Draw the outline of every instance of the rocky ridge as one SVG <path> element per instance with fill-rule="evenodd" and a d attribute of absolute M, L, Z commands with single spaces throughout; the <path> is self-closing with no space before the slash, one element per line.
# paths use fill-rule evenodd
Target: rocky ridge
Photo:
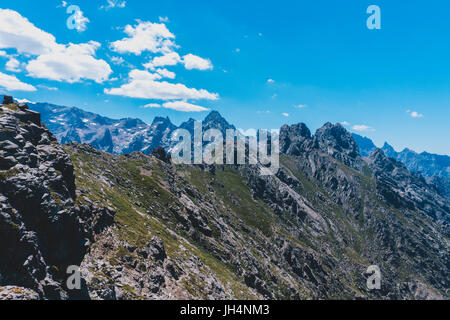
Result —
<path fill-rule="evenodd" d="M 28 109 L 27 104 L 15 104 L 10 97 L 5 97 L 0 109 L 0 201 L 1 205 L 0 218 L 0 285 L 9 283 L 32 290 L 41 298 L 59 299 L 68 297 L 68 293 L 61 289 L 67 266 L 79 264 L 93 239 L 95 234 L 101 231 L 113 221 L 114 210 L 92 204 L 78 207 L 73 164 L 68 155 L 45 126 L 41 124 L 39 114 Z M 2 294 L 11 290 L 2 288 Z"/>

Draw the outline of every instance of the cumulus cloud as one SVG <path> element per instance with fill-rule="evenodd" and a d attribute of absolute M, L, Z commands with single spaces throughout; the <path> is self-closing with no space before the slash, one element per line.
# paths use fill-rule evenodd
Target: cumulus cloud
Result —
<path fill-rule="evenodd" d="M 287 113 L 283 113 L 281 114 L 285 117 L 289 117 L 289 114 Z"/>
<path fill-rule="evenodd" d="M 2 88 L 8 91 L 29 91 L 29 92 L 38 90 L 35 87 L 29 84 L 25 83 L 21 81 L 15 76 L 5 74 L 1 72 L 0 73 L 0 88 Z"/>
<path fill-rule="evenodd" d="M 416 111 L 407 110 L 407 113 L 413 118 L 420 118 L 424 117 L 424 115 Z"/>
<path fill-rule="evenodd" d="M 156 71 L 161 77 L 166 78 L 173 79 L 177 76 L 176 75 L 175 73 L 170 71 L 166 69 L 156 69 Z"/>
<path fill-rule="evenodd" d="M 354 125 L 352 128 L 353 130 L 361 132 L 368 131 L 374 131 L 376 130 L 371 127 L 366 125 Z"/>
<path fill-rule="evenodd" d="M 126 5 L 126 1 L 116 0 L 107 0 L 107 4 L 100 6 L 100 9 L 107 10 L 111 9 L 112 8 L 124 8 Z"/>
<path fill-rule="evenodd" d="M 151 103 L 147 104 L 141 107 L 144 108 L 161 108 L 161 105 L 157 103 Z"/>
<path fill-rule="evenodd" d="M 180 64 L 187 70 L 212 70 L 213 66 L 210 60 L 190 53 L 181 57 L 177 51 L 178 47 L 175 42 L 175 36 L 168 29 L 164 23 L 152 23 L 138 20 L 136 26 L 127 25 L 124 30 L 128 37 L 111 43 L 111 49 L 116 52 L 140 55 L 144 53 L 153 54 L 150 60 L 143 65 L 146 70 L 134 69 L 130 71 L 127 83 L 117 87 L 103 90 L 106 94 L 145 99 L 162 100 L 163 104 L 150 103 L 143 108 L 154 108 L 158 107 L 188 112 L 195 112 L 208 110 L 206 108 L 187 102 L 187 100 L 217 100 L 219 96 L 204 89 L 190 88 L 181 83 L 171 83 L 160 79 L 175 79 L 177 74 L 167 69 Z M 167 18 L 160 17 L 160 22 L 167 22 Z"/>
<path fill-rule="evenodd" d="M 209 109 L 183 101 L 170 101 L 172 102 L 167 102 L 161 105 L 162 104 L 155 103 L 151 103 L 143 106 L 142 108 L 163 108 L 186 112 L 197 112 L 208 111 Z"/>
<path fill-rule="evenodd" d="M 41 78 L 72 83 L 81 81 L 81 79 L 88 79 L 93 80 L 98 83 L 102 83 L 108 79 L 112 71 L 108 63 L 103 60 L 94 58 L 95 52 L 101 45 L 93 40 L 88 43 L 80 44 L 71 44 L 67 46 L 58 46 L 58 48 L 50 53 L 41 55 L 34 60 L 30 61 L 26 68 L 30 76 L 37 78 Z"/>
<path fill-rule="evenodd" d="M 213 68 L 211 61 L 192 54 L 187 54 L 181 58 L 178 53 L 173 51 L 174 52 L 169 52 L 161 56 L 158 56 L 154 58 L 149 62 L 143 65 L 148 69 L 154 70 L 157 67 L 170 66 L 174 66 L 180 63 L 182 63 L 187 70 L 194 70 L 192 69 L 201 70 L 212 70 Z"/>
<path fill-rule="evenodd" d="M 107 94 L 138 98 L 160 100 L 171 100 L 186 99 L 197 100 L 201 99 L 214 100 L 218 100 L 218 94 L 208 92 L 207 90 L 190 88 L 180 83 L 176 84 L 170 83 L 164 81 L 160 82 L 155 80 L 161 79 L 161 75 L 143 70 L 132 70 L 129 74 L 129 82 L 118 88 L 106 89 L 103 91 Z"/>
<path fill-rule="evenodd" d="M 267 82 L 269 83 L 273 83 L 276 81 L 272 79 L 268 79 Z"/>
<path fill-rule="evenodd" d="M 6 64 L 5 66 L 6 70 L 14 72 L 19 72 L 21 71 L 20 67 L 21 63 L 15 58 L 14 57 L 10 57 L 10 58 Z"/>
<path fill-rule="evenodd" d="M 129 36 L 125 38 L 111 43 L 111 50 L 121 53 L 132 53 L 136 55 L 140 55 L 145 51 L 153 53 L 170 53 L 176 46 L 173 40 L 175 37 L 162 22 L 161 24 L 148 22 L 138 21 L 137 26 L 126 25 L 124 32 Z"/>
<path fill-rule="evenodd" d="M 159 19 L 160 22 L 167 23 L 169 22 L 169 18 L 167 16 L 163 17 L 160 16 Z"/>
<path fill-rule="evenodd" d="M 163 108 L 186 112 L 197 112 L 208 111 L 209 109 L 183 101 L 174 101 L 172 102 L 167 102 L 162 105 Z"/>
<path fill-rule="evenodd" d="M 7 48 L 15 48 L 18 53 L 22 53 L 35 55 L 39 55 L 51 52 L 58 46 L 55 37 L 52 35 L 35 27 L 28 19 L 22 16 L 18 12 L 8 9 L 0 9 L 0 48 L 6 49 Z"/>
<path fill-rule="evenodd" d="M 170 52 L 160 56 L 156 57 L 152 59 L 149 63 L 144 64 L 144 66 L 148 69 L 154 70 L 157 67 L 172 66 L 176 65 L 182 61 L 181 58 L 178 53 L 174 52 Z"/>
<path fill-rule="evenodd" d="M 189 70 L 195 69 L 200 70 L 212 70 L 213 68 L 211 61 L 209 59 L 205 59 L 195 55 L 191 54 L 186 54 L 188 55 L 183 56 L 183 63 L 186 69 Z"/>
<path fill-rule="evenodd" d="M 71 44 L 66 45 L 57 43 L 54 36 L 36 27 L 26 18 L 22 16 L 17 12 L 9 9 L 0 9 L 0 48 L 5 49 L 16 49 L 18 53 L 27 56 L 32 56 L 32 59 L 27 64 L 25 68 L 32 77 L 61 81 L 65 81 L 70 83 L 77 82 L 83 79 L 93 80 L 100 83 L 108 79 L 112 71 L 109 65 L 103 60 L 95 58 L 95 52 L 100 47 L 99 43 L 92 41 L 88 43 L 78 44 Z M 18 64 L 13 62 L 10 67 Z"/>

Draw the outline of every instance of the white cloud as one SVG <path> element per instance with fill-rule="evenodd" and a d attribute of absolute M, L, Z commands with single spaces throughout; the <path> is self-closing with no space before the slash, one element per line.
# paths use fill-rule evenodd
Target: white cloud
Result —
<path fill-rule="evenodd" d="M 159 19 L 160 22 L 167 23 L 169 22 L 169 18 L 167 16 L 163 17 L 160 16 Z"/>
<path fill-rule="evenodd" d="M 164 55 L 153 58 L 153 60 L 146 64 L 143 65 L 148 69 L 155 70 L 153 69 L 157 67 L 172 66 L 176 65 L 182 61 L 181 58 L 178 53 L 174 52 L 164 54 Z"/>
<path fill-rule="evenodd" d="M 300 105 L 296 105 L 295 108 L 300 109 L 306 108 L 308 106 L 305 104 L 298 104 Z"/>
<path fill-rule="evenodd" d="M 285 117 L 289 117 L 289 114 L 287 113 L 283 113 L 281 114 Z"/>
<path fill-rule="evenodd" d="M 235 50 L 238 54 L 241 50 L 240 48 L 236 48 Z"/>
<path fill-rule="evenodd" d="M 15 48 L 18 53 L 23 53 L 37 55 L 48 53 L 55 49 L 58 45 L 54 36 L 37 28 L 26 18 L 22 16 L 17 12 L 9 9 L 0 9 L 0 48 L 6 49 L 7 48 Z"/>
<path fill-rule="evenodd" d="M 10 57 L 10 58 L 6 64 L 5 66 L 6 70 L 14 72 L 19 72 L 21 71 L 20 67 L 21 63 L 15 58 L 14 57 Z"/>
<path fill-rule="evenodd" d="M 156 72 L 164 78 L 174 79 L 176 76 L 176 74 L 175 73 L 170 71 L 166 69 L 156 69 Z"/>
<path fill-rule="evenodd" d="M 176 37 L 166 28 L 165 24 L 138 21 L 136 26 L 127 25 L 124 31 L 129 37 L 111 43 L 112 50 L 121 53 L 132 53 L 136 55 L 141 55 L 143 51 L 148 51 L 152 53 L 167 53 L 172 52 L 173 48 L 177 46 L 175 44 L 172 40 Z"/>
<path fill-rule="evenodd" d="M 143 108 L 161 108 L 161 105 L 157 103 L 149 103 L 151 104 L 147 104 L 143 106 L 141 107 Z"/>
<path fill-rule="evenodd" d="M 59 89 L 55 87 L 51 87 L 44 85 L 39 84 L 38 86 L 37 84 L 37 87 L 43 89 L 51 91 L 58 91 Z"/>
<path fill-rule="evenodd" d="M 375 131 L 375 129 L 369 126 L 365 125 L 354 125 L 352 128 L 353 130 L 361 132 L 366 131 Z"/>
<path fill-rule="evenodd" d="M 156 81 L 162 78 L 159 74 L 153 74 L 147 71 L 141 70 L 132 70 L 129 74 L 129 82 L 118 88 L 107 89 L 103 90 L 106 94 L 123 96 L 137 98 L 161 100 L 167 100 L 188 99 L 197 100 L 201 99 L 214 100 L 218 100 L 218 94 L 208 92 L 207 90 L 201 89 L 188 88 L 183 84 L 178 83 L 178 84 L 169 83 L 164 81 L 160 82 Z"/>
<path fill-rule="evenodd" d="M 407 113 L 413 118 L 420 118 L 424 117 L 424 115 L 416 111 L 407 110 Z"/>
<path fill-rule="evenodd" d="M 116 0 L 107 0 L 107 4 L 100 7 L 100 9 L 108 10 L 112 8 L 124 8 L 126 5 L 126 1 Z"/>
<path fill-rule="evenodd" d="M 125 60 L 121 57 L 117 57 L 113 56 L 112 58 L 111 56 L 111 62 L 112 62 L 117 65 L 121 65 L 125 63 Z"/>
<path fill-rule="evenodd" d="M 8 91 L 36 91 L 37 89 L 33 86 L 29 84 L 23 82 L 18 79 L 17 77 L 5 74 L 1 72 L 0 73 L 0 87 L 3 88 Z"/>
<path fill-rule="evenodd" d="M 200 70 L 212 70 L 213 66 L 210 60 L 209 59 L 205 59 L 195 55 L 191 54 L 186 54 L 188 55 L 183 56 L 183 63 L 186 69 L 189 70 L 195 69 Z"/>
<path fill-rule="evenodd" d="M 89 43 L 79 44 L 70 44 L 67 46 L 60 45 L 57 50 L 55 50 L 50 53 L 41 55 L 37 58 L 29 62 L 26 68 L 30 76 L 37 78 L 43 78 L 58 81 L 63 81 L 71 83 L 78 82 L 82 79 L 88 79 L 93 80 L 98 83 L 102 83 L 107 80 L 112 72 L 111 68 L 106 61 L 94 58 L 95 52 L 100 46 L 98 42 L 90 41 Z"/>
<path fill-rule="evenodd" d="M 54 36 L 36 27 L 27 19 L 15 11 L 6 9 L 0 9 L 0 48 L 15 48 L 19 54 L 35 56 L 26 66 L 29 76 L 60 81 L 66 81 L 71 83 L 79 81 L 83 79 L 93 80 L 100 83 L 107 80 L 112 71 L 110 67 L 105 61 L 94 58 L 96 50 L 100 47 L 99 43 L 92 41 L 88 43 L 63 45 L 57 43 Z"/>
<path fill-rule="evenodd" d="M 267 82 L 269 83 L 273 83 L 276 81 L 272 79 L 268 79 Z"/>
<path fill-rule="evenodd" d="M 167 102 L 163 104 L 163 108 L 170 109 L 178 111 L 187 112 L 197 112 L 208 111 L 209 109 L 183 101 L 174 101 L 172 102 Z"/>
<path fill-rule="evenodd" d="M 66 1 L 62 1 L 61 5 L 57 7 L 67 7 L 67 3 L 68 4 Z"/>
<path fill-rule="evenodd" d="M 349 126 L 351 124 L 349 122 L 345 121 L 341 122 L 341 124 L 345 126 Z"/>
<path fill-rule="evenodd" d="M 197 112 L 208 111 L 209 109 L 183 101 L 170 101 L 172 102 L 167 102 L 161 105 L 162 104 L 154 103 L 150 103 L 146 105 L 142 106 L 142 108 L 162 108 L 185 112 Z"/>
<path fill-rule="evenodd" d="M 143 65 L 148 69 L 154 70 L 157 67 L 170 66 L 174 66 L 180 63 L 182 63 L 187 70 L 191 70 L 195 69 L 200 70 L 212 70 L 213 68 L 211 61 L 192 54 L 188 54 L 182 57 L 176 52 L 172 51 L 160 56 L 154 58 L 149 62 Z"/>

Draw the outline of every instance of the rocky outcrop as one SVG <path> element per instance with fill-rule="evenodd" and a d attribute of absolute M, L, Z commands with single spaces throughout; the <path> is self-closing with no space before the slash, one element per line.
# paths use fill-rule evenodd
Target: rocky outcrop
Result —
<path fill-rule="evenodd" d="M 356 168 L 360 167 L 358 161 L 360 157 L 358 146 L 350 133 L 340 124 L 335 124 L 327 123 L 315 132 L 313 146 L 317 148 L 341 162 L 351 167 Z"/>
<path fill-rule="evenodd" d="M 285 125 L 281 128 L 280 133 L 280 152 L 288 155 L 295 156 L 299 156 L 303 152 L 307 150 L 311 141 L 311 133 L 308 127 L 304 123 L 300 123 L 295 125 L 289 126 Z"/>
<path fill-rule="evenodd" d="M 69 296 L 63 285 L 67 266 L 79 264 L 87 250 L 95 232 L 99 232 L 113 222 L 113 211 L 91 205 L 77 205 L 74 169 L 70 158 L 56 141 L 55 137 L 41 124 L 39 114 L 29 110 L 27 105 L 11 103 L 0 105 L 0 253 L 0 286 L 22 286 L 33 290 L 42 298 L 59 299 Z M 11 101 L 4 98 L 4 102 Z"/>
<path fill-rule="evenodd" d="M 397 161 L 392 158 L 388 158 L 381 149 L 376 149 L 368 159 L 369 166 L 377 180 L 377 187 L 379 192 L 388 203 L 396 207 L 404 208 L 405 207 L 411 210 L 418 208 L 427 214 L 436 221 L 448 226 L 450 222 L 450 207 L 447 199 L 441 196 L 440 192 L 434 185 L 430 184 L 419 174 L 409 172 L 405 165 Z"/>

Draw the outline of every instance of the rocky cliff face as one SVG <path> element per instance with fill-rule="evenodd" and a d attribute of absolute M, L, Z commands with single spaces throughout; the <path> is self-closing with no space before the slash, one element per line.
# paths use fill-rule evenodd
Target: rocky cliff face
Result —
<path fill-rule="evenodd" d="M 27 105 L 14 103 L 6 97 L 0 108 L 0 269 L 0 285 L 11 284 L 33 290 L 41 298 L 61 299 L 69 297 L 60 284 L 64 281 L 66 266 L 80 264 L 95 233 L 100 231 L 113 220 L 113 211 L 102 207 L 76 205 L 76 192 L 74 168 L 69 156 L 56 141 L 54 137 L 41 123 L 39 114 L 28 109 Z"/>
<path fill-rule="evenodd" d="M 68 298 L 79 297 L 95 299 L 342 299 L 448 299 L 449 275 L 449 202 L 421 177 L 411 173 L 400 163 L 387 157 L 377 149 L 370 158 L 361 158 L 352 136 L 340 125 L 327 124 L 312 135 L 305 125 L 284 126 L 280 131 L 281 167 L 275 176 L 262 176 L 260 166 L 174 165 L 162 147 L 157 149 L 149 156 L 138 152 L 123 156 L 103 152 L 85 144 L 59 145 L 45 127 L 40 124 L 37 114 L 30 112 L 24 105 L 4 104 L 0 116 L 1 121 L 0 190 L 2 205 L 0 219 L 0 298 Z M 69 264 L 80 265 L 84 281 L 84 295 L 65 289 L 63 270 Z M 368 290 L 366 269 L 371 265 L 378 265 L 382 273 L 382 290 Z"/>

